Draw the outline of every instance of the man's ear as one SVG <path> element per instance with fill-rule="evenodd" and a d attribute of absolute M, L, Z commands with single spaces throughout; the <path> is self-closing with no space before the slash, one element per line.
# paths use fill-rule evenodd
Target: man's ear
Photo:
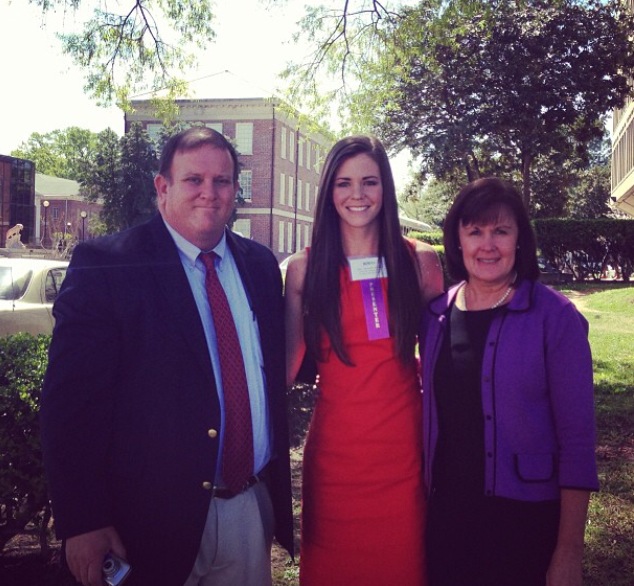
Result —
<path fill-rule="evenodd" d="M 161 174 L 157 174 L 154 179 L 154 185 L 156 190 L 157 196 L 160 200 L 165 197 L 167 191 L 168 183 L 167 179 Z"/>

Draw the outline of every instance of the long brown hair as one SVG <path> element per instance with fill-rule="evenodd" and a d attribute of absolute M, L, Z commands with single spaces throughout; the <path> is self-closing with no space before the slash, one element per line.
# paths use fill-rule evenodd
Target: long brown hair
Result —
<path fill-rule="evenodd" d="M 352 135 L 337 142 L 327 156 L 320 180 L 312 240 L 303 295 L 304 331 L 308 354 L 317 360 L 323 360 L 320 351 L 321 332 L 326 332 L 334 350 L 341 361 L 348 365 L 353 366 L 343 342 L 341 325 L 340 282 L 340 270 L 347 265 L 341 237 L 339 216 L 333 202 L 333 187 L 338 168 L 347 160 L 360 154 L 368 154 L 379 166 L 383 191 L 382 206 L 378 216 L 379 224 L 379 257 L 383 258 L 388 272 L 388 300 L 390 333 L 394 336 L 397 356 L 405 363 L 413 358 L 415 343 L 422 307 L 419 283 L 419 272 L 414 250 L 405 240 L 401 234 L 394 181 L 386 151 L 378 138 Z"/>

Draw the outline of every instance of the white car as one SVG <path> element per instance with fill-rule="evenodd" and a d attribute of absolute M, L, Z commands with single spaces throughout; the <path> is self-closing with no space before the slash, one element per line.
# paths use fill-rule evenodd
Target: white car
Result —
<path fill-rule="evenodd" d="M 68 265 L 67 261 L 30 258 L 0 257 L 0 337 L 23 332 L 35 335 L 52 333 L 54 322 L 52 307 L 66 273 Z"/>
<path fill-rule="evenodd" d="M 285 280 L 286 273 L 288 265 L 290 259 L 290 255 L 283 260 L 279 263 L 279 267 L 282 275 L 283 280 Z"/>

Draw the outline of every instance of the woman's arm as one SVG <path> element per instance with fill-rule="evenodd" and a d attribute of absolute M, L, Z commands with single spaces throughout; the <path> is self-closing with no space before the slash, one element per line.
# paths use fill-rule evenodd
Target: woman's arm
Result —
<path fill-rule="evenodd" d="M 582 586 L 582 562 L 584 546 L 584 536 L 590 492 L 585 490 L 567 489 L 561 489 L 561 508 L 559 528 L 557 543 L 547 574 L 547 586 Z"/>
<path fill-rule="evenodd" d="M 301 365 L 306 350 L 303 329 L 303 307 L 302 298 L 308 258 L 306 251 L 300 251 L 292 256 L 288 265 L 285 280 L 285 317 L 286 339 L 286 380 L 288 387 L 294 382 Z"/>
<path fill-rule="evenodd" d="M 427 302 L 440 294 L 444 291 L 444 278 L 439 257 L 435 250 L 428 244 L 416 240 L 416 255 L 419 267 L 421 293 L 424 301 Z"/>

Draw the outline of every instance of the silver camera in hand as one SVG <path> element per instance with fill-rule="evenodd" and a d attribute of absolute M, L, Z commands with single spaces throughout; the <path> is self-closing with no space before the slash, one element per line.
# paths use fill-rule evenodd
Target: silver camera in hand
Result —
<path fill-rule="evenodd" d="M 111 553 L 104 558 L 102 569 L 105 582 L 110 586 L 118 586 L 122 584 L 130 573 L 131 569 L 130 565 L 123 559 Z"/>

